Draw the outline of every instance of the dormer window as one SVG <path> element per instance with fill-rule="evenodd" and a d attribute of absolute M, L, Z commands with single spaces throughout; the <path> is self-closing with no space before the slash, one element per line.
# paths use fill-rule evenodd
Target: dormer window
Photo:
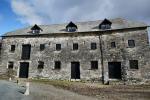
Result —
<path fill-rule="evenodd" d="M 111 24 L 113 23 L 108 20 L 106 19 L 105 18 L 99 26 L 99 29 L 103 29 L 103 30 L 107 29 L 111 29 Z"/>
<path fill-rule="evenodd" d="M 66 31 L 71 32 L 75 32 L 77 29 L 77 25 L 76 25 L 72 22 L 70 22 L 66 27 Z"/>
<path fill-rule="evenodd" d="M 34 34 L 38 34 L 42 31 L 43 31 L 39 26 L 35 24 L 31 29 L 32 33 Z"/>

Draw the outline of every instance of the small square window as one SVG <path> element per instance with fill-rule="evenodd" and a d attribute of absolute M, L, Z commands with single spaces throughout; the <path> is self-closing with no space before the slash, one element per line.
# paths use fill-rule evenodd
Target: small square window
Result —
<path fill-rule="evenodd" d="M 116 48 L 116 43 L 115 42 L 111 42 L 111 48 Z"/>
<path fill-rule="evenodd" d="M 98 69 L 98 61 L 91 61 L 91 68 L 92 70 L 97 69 Z"/>
<path fill-rule="evenodd" d="M 55 64 L 54 69 L 60 69 L 61 67 L 61 62 L 59 61 L 55 61 Z"/>
<path fill-rule="evenodd" d="M 78 50 L 78 43 L 73 43 L 73 50 Z"/>
<path fill-rule="evenodd" d="M 9 51 L 14 52 L 15 50 L 15 45 L 11 45 L 11 50 Z"/>
<path fill-rule="evenodd" d="M 111 27 L 111 25 L 107 24 L 103 24 L 103 26 L 102 24 L 100 28 L 103 29 L 110 29 Z"/>
<path fill-rule="evenodd" d="M 135 41 L 133 40 L 128 40 L 128 46 L 132 48 L 133 47 L 135 47 Z"/>
<path fill-rule="evenodd" d="M 59 51 L 61 50 L 61 44 L 56 44 L 56 50 Z"/>
<path fill-rule="evenodd" d="M 12 62 L 8 62 L 8 69 L 13 69 L 14 63 Z"/>
<path fill-rule="evenodd" d="M 131 60 L 129 61 L 130 67 L 130 69 L 138 69 L 138 60 Z"/>
<path fill-rule="evenodd" d="M 43 69 L 44 67 L 44 62 L 43 61 L 39 61 L 38 64 L 38 69 Z"/>
<path fill-rule="evenodd" d="M 40 30 L 36 29 L 37 30 L 32 30 L 33 35 L 34 34 L 36 34 L 40 33 Z"/>
<path fill-rule="evenodd" d="M 76 31 L 76 27 L 68 27 L 67 31 L 68 29 L 68 32 L 75 32 Z"/>
<path fill-rule="evenodd" d="M 91 50 L 93 50 L 97 49 L 97 47 L 96 43 L 91 43 Z"/>
<path fill-rule="evenodd" d="M 45 44 L 40 44 L 40 51 L 43 51 L 45 48 Z"/>

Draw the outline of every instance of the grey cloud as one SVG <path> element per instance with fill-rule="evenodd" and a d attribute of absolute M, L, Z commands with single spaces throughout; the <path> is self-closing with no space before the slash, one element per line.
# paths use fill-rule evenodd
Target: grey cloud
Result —
<path fill-rule="evenodd" d="M 36 23 L 39 24 L 45 24 L 62 23 L 70 21 L 83 21 L 101 19 L 106 18 L 110 18 L 121 17 L 132 20 L 144 21 L 145 22 L 148 24 L 150 24 L 150 13 L 149 9 L 150 9 L 149 3 L 150 5 L 150 0 L 42 0 L 44 1 L 38 0 L 12 0 L 11 3 L 12 8 L 15 14 L 16 13 L 17 14 L 20 21 L 31 25 Z M 18 7 L 18 3 L 20 3 L 23 5 L 22 8 L 20 8 Z M 27 11 L 23 10 L 22 12 L 22 9 L 28 9 Z"/>
<path fill-rule="evenodd" d="M 49 24 L 50 23 L 56 23 L 65 22 L 71 20 L 79 21 L 82 20 L 92 20 L 99 19 L 107 17 L 109 18 L 116 17 L 124 17 L 130 19 L 135 19 L 142 20 L 146 19 L 146 21 L 150 19 L 149 16 L 150 15 L 149 11 L 150 5 L 149 7 L 150 1 L 150 0 L 108 0 L 93 0 L 95 1 L 89 0 L 44 0 L 42 3 L 41 0 L 29 0 L 31 1 L 23 0 L 12 0 L 11 4 L 13 4 L 13 2 L 17 2 L 16 3 L 21 1 L 25 3 L 28 3 L 31 8 L 36 12 L 33 12 L 42 18 L 43 25 L 45 23 Z M 12 5 L 12 8 L 15 9 L 15 6 L 18 6 L 16 5 Z M 12 10 L 17 14 L 19 13 L 14 10 Z M 20 18 L 24 16 L 20 15 L 19 15 Z M 23 8 L 21 9 L 25 9 L 27 8 Z"/>

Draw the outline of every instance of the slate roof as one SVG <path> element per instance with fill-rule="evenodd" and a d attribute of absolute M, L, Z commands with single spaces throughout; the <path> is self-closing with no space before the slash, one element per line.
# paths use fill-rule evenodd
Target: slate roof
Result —
<path fill-rule="evenodd" d="M 117 18 L 115 19 L 110 19 L 108 20 L 112 22 L 112 24 L 111 29 L 107 29 L 110 30 L 114 30 L 128 28 L 143 27 L 147 27 L 149 26 L 144 23 L 131 21 L 129 21 L 121 18 Z M 86 32 L 101 31 L 106 31 L 108 30 L 103 30 L 99 29 L 99 24 L 104 20 L 98 20 L 96 21 L 92 21 L 82 22 L 78 22 L 74 23 L 76 24 L 78 28 L 76 32 Z M 69 24 L 67 23 L 63 24 L 59 24 L 47 25 L 39 25 L 39 27 L 44 31 L 42 31 L 38 34 L 53 34 L 57 33 L 55 34 L 64 33 L 75 33 L 73 32 L 67 32 L 66 30 L 66 26 Z M 8 36 L 21 35 L 35 35 L 33 34 L 32 34 L 31 29 L 34 26 L 29 26 L 29 27 L 22 29 L 17 30 L 10 32 L 7 33 L 2 36 Z"/>

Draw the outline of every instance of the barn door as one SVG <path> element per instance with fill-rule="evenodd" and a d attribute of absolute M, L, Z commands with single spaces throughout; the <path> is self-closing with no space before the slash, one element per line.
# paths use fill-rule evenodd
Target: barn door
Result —
<path fill-rule="evenodd" d="M 80 66 L 79 62 L 71 62 L 71 79 L 80 79 Z"/>
<path fill-rule="evenodd" d="M 19 78 L 28 78 L 29 68 L 29 63 L 27 62 L 21 62 L 20 65 Z"/>
<path fill-rule="evenodd" d="M 109 78 L 116 79 L 121 79 L 121 62 L 110 62 L 108 63 L 109 71 Z"/>

